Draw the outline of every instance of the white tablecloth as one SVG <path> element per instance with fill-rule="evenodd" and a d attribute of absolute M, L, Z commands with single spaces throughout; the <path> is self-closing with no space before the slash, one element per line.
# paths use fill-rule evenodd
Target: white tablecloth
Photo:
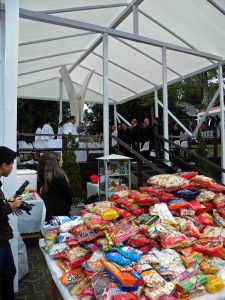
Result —
<path fill-rule="evenodd" d="M 93 184 L 89 182 L 86 183 L 87 193 L 87 198 L 88 198 L 97 193 L 98 193 L 99 189 L 99 185 L 97 184 Z"/>
<path fill-rule="evenodd" d="M 50 258 L 48 254 L 40 247 L 43 247 L 44 245 L 44 239 L 40 239 L 39 242 L 39 246 L 41 249 L 45 258 L 48 268 L 51 274 L 52 278 L 56 285 L 61 295 L 64 300 L 78 300 L 78 298 L 74 296 L 72 298 L 67 288 L 59 282 L 58 278 L 63 274 L 62 272 L 56 264 L 56 260 Z"/>
<path fill-rule="evenodd" d="M 22 215 L 18 216 L 18 229 L 19 233 L 23 234 L 26 233 L 33 233 L 40 232 L 42 227 L 45 225 L 46 208 L 45 207 L 44 201 L 36 194 L 36 200 L 30 200 L 25 202 L 35 205 L 30 212 L 31 214 L 32 215 L 28 215 L 24 210 Z"/>

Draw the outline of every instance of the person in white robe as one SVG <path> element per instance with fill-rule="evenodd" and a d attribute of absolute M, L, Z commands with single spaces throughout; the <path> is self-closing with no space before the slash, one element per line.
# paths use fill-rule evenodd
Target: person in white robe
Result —
<path fill-rule="evenodd" d="M 62 139 L 62 134 L 64 134 L 64 122 L 60 122 L 59 127 L 58 125 L 58 130 L 57 135 L 60 135 L 56 137 L 58 138 L 56 139 Z"/>
<path fill-rule="evenodd" d="M 48 141 L 49 140 L 54 139 L 54 132 L 52 127 L 51 126 L 51 121 L 49 120 L 48 119 L 42 128 L 41 133 L 42 134 L 52 134 L 52 136 L 42 136 L 42 140 Z"/>
<path fill-rule="evenodd" d="M 76 122 L 76 118 L 75 116 L 71 116 L 69 119 L 69 122 L 65 124 L 63 128 L 63 132 L 64 134 L 68 134 L 70 133 L 74 135 L 77 135 L 77 128 L 75 124 Z M 77 137 L 76 139 L 77 143 L 79 140 Z"/>
<path fill-rule="evenodd" d="M 41 126 L 38 126 L 37 130 L 36 130 L 35 134 L 41 134 L 42 132 Z M 39 135 L 35 136 L 35 142 L 42 139 L 43 138 Z"/>

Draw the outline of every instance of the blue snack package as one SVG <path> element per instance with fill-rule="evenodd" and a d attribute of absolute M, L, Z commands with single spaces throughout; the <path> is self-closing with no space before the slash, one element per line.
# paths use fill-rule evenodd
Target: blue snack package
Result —
<path fill-rule="evenodd" d="M 110 252 L 105 254 L 105 258 L 110 261 L 111 261 L 123 266 L 126 266 L 132 263 L 132 261 L 131 260 L 124 257 L 124 256 L 117 252 Z"/>
<path fill-rule="evenodd" d="M 118 248 L 118 252 L 124 256 L 132 261 L 137 262 L 139 261 L 142 255 L 142 252 L 139 250 L 133 248 L 129 246 L 125 246 L 121 248 Z"/>
<path fill-rule="evenodd" d="M 191 200 L 196 198 L 200 193 L 201 192 L 197 190 L 193 191 L 185 189 L 181 189 L 179 190 L 174 192 L 174 194 L 178 197 L 182 198 L 186 200 Z"/>

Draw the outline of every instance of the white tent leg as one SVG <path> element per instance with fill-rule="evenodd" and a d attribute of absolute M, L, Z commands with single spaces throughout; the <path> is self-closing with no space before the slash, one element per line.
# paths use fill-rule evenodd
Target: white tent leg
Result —
<path fill-rule="evenodd" d="M 109 86 L 108 79 L 109 75 L 108 68 L 108 34 L 103 34 L 103 126 L 104 130 L 103 134 L 104 146 L 104 156 L 110 155 L 109 154 Z"/>
<path fill-rule="evenodd" d="M 154 97 L 155 111 L 155 118 L 158 118 L 159 117 L 158 104 L 158 92 L 156 89 L 154 92 Z"/>
<path fill-rule="evenodd" d="M 168 131 L 168 96 L 167 77 L 167 62 L 166 49 L 164 46 L 162 49 L 162 68 L 163 86 L 163 134 L 164 138 L 168 140 L 169 136 Z M 165 163 L 169 163 L 169 153 L 166 151 L 164 151 L 164 159 Z M 164 141 L 164 149 L 168 150 L 169 152 L 169 145 L 168 143 Z"/>
<path fill-rule="evenodd" d="M 220 116 L 221 120 L 220 124 L 221 128 L 221 167 L 225 169 L 225 131 L 224 125 L 225 127 L 224 116 L 224 93 L 223 80 L 222 69 L 222 65 L 219 65 L 219 82 L 220 100 Z M 225 184 L 225 173 L 222 172 L 221 177 L 222 183 Z"/>
<path fill-rule="evenodd" d="M 63 94 L 63 82 L 61 78 L 59 81 L 59 123 L 62 122 L 62 110 Z"/>
<path fill-rule="evenodd" d="M 9 0 L 5 2 L 5 25 L 4 22 L 3 12 L 0 19 L 1 31 L 1 38 L 0 42 L 4 42 L 1 45 L 1 74 L 2 74 L 0 90 L 1 90 L 0 97 L 0 105 L 2 113 L 0 120 L 0 127 L 1 139 L 0 137 L 1 144 L 14 150 L 18 149 L 17 148 L 17 90 L 18 62 L 18 50 L 19 18 L 19 0 Z M 17 217 L 11 214 L 10 217 L 10 224 L 13 230 L 14 238 L 10 241 L 16 267 L 18 271 L 18 224 Z M 4 193 L 7 198 L 11 197 L 16 190 L 16 162 L 10 176 L 4 179 Z M 18 272 L 17 273 L 14 282 L 14 291 L 18 292 Z"/>

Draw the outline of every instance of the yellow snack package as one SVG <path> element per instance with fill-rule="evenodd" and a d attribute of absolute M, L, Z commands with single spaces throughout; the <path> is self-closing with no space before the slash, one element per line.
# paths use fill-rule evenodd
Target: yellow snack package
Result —
<path fill-rule="evenodd" d="M 218 277 L 214 275 L 207 275 L 207 280 L 208 280 L 206 284 L 205 285 L 206 290 L 210 293 L 215 293 L 222 289 L 225 286 L 222 280 Z"/>
<path fill-rule="evenodd" d="M 116 210 L 109 208 L 104 209 L 102 212 L 101 210 L 101 214 L 100 214 L 103 219 L 108 221 L 115 220 L 120 216 L 118 212 Z"/>

